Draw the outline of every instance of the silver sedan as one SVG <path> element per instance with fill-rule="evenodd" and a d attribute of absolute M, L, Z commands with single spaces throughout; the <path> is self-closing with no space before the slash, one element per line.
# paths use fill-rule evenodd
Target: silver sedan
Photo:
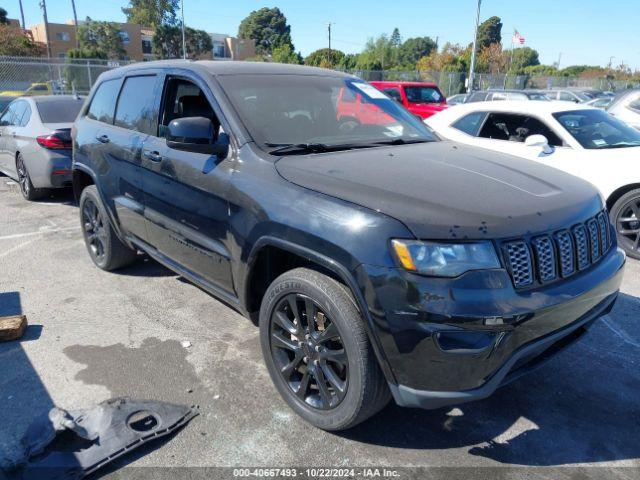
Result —
<path fill-rule="evenodd" d="M 70 133 L 71 127 L 84 102 L 82 98 L 74 96 L 52 95 L 54 96 L 23 97 L 17 98 L 8 105 L 0 117 L 0 171 L 19 182 L 22 195 L 29 200 L 34 200 L 42 196 L 48 189 L 67 187 L 71 182 L 72 145 Z"/>

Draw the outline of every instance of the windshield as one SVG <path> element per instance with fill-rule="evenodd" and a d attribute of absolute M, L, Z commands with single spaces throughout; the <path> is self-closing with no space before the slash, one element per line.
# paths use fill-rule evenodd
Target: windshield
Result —
<path fill-rule="evenodd" d="M 275 154 L 284 153 L 282 147 L 289 147 L 314 144 L 313 150 L 349 148 L 370 147 L 383 143 L 403 143 L 436 140 L 420 120 L 374 87 L 359 80 L 329 76 L 289 75 L 223 75 L 217 77 L 249 133 L 260 147 Z M 291 150 L 289 154 L 298 153 Z"/>
<path fill-rule="evenodd" d="M 543 93 L 535 92 L 537 93 L 529 93 L 527 94 L 529 99 L 533 101 L 550 101 L 548 97 Z"/>
<path fill-rule="evenodd" d="M 586 149 L 600 149 L 619 148 L 640 146 L 640 131 L 634 129 L 602 110 L 578 110 L 576 111 L 558 112 L 553 114 L 560 124 Z"/>
<path fill-rule="evenodd" d="M 409 103 L 440 103 L 444 101 L 444 98 L 440 91 L 435 87 L 419 86 L 405 86 L 404 88 L 407 99 Z"/>
<path fill-rule="evenodd" d="M 70 123 L 74 122 L 84 102 L 84 100 L 80 98 L 69 98 L 67 99 L 63 99 L 49 100 L 37 103 L 38 110 L 43 123 Z"/>

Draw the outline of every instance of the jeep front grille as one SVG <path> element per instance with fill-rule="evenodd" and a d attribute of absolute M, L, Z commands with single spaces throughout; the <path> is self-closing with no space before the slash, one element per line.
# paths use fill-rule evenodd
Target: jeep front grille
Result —
<path fill-rule="evenodd" d="M 582 224 L 574 225 L 571 229 L 555 231 L 525 239 L 510 240 L 503 243 L 503 253 L 507 267 L 511 275 L 515 288 L 522 288 L 549 283 L 570 276 L 591 266 L 606 254 L 613 243 L 609 231 L 609 224 L 606 212 L 601 212 L 595 217 L 589 219 Z"/>

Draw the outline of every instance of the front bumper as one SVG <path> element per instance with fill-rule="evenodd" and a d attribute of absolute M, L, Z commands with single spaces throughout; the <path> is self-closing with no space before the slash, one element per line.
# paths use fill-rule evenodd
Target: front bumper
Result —
<path fill-rule="evenodd" d="M 427 408 L 435 408 L 485 398 L 502 385 L 512 380 L 578 337 L 591 322 L 609 312 L 615 301 L 622 278 L 625 259 L 623 252 L 614 248 L 590 269 L 561 282 L 531 291 L 516 291 L 507 272 L 503 270 L 471 272 L 454 279 L 426 278 L 399 269 L 361 265 L 356 272 L 373 321 L 374 330 L 394 378 L 389 385 L 398 405 Z"/>

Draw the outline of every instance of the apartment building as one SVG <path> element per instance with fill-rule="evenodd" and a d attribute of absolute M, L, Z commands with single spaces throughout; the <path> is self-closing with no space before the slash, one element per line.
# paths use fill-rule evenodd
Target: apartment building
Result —
<path fill-rule="evenodd" d="M 124 48 L 126 52 L 125 60 L 143 61 L 153 59 L 153 41 L 154 29 L 135 24 L 123 23 L 118 25 L 119 34 L 122 39 Z M 201 59 L 243 60 L 255 55 L 255 45 L 253 40 L 240 39 L 224 34 L 210 33 L 214 49 L 210 54 L 202 55 Z M 52 57 L 65 58 L 68 51 L 76 47 L 76 38 L 75 25 L 72 20 L 64 24 L 58 23 L 49 23 L 49 42 Z M 36 42 L 47 45 L 47 36 L 44 22 L 30 27 L 31 34 Z"/>

